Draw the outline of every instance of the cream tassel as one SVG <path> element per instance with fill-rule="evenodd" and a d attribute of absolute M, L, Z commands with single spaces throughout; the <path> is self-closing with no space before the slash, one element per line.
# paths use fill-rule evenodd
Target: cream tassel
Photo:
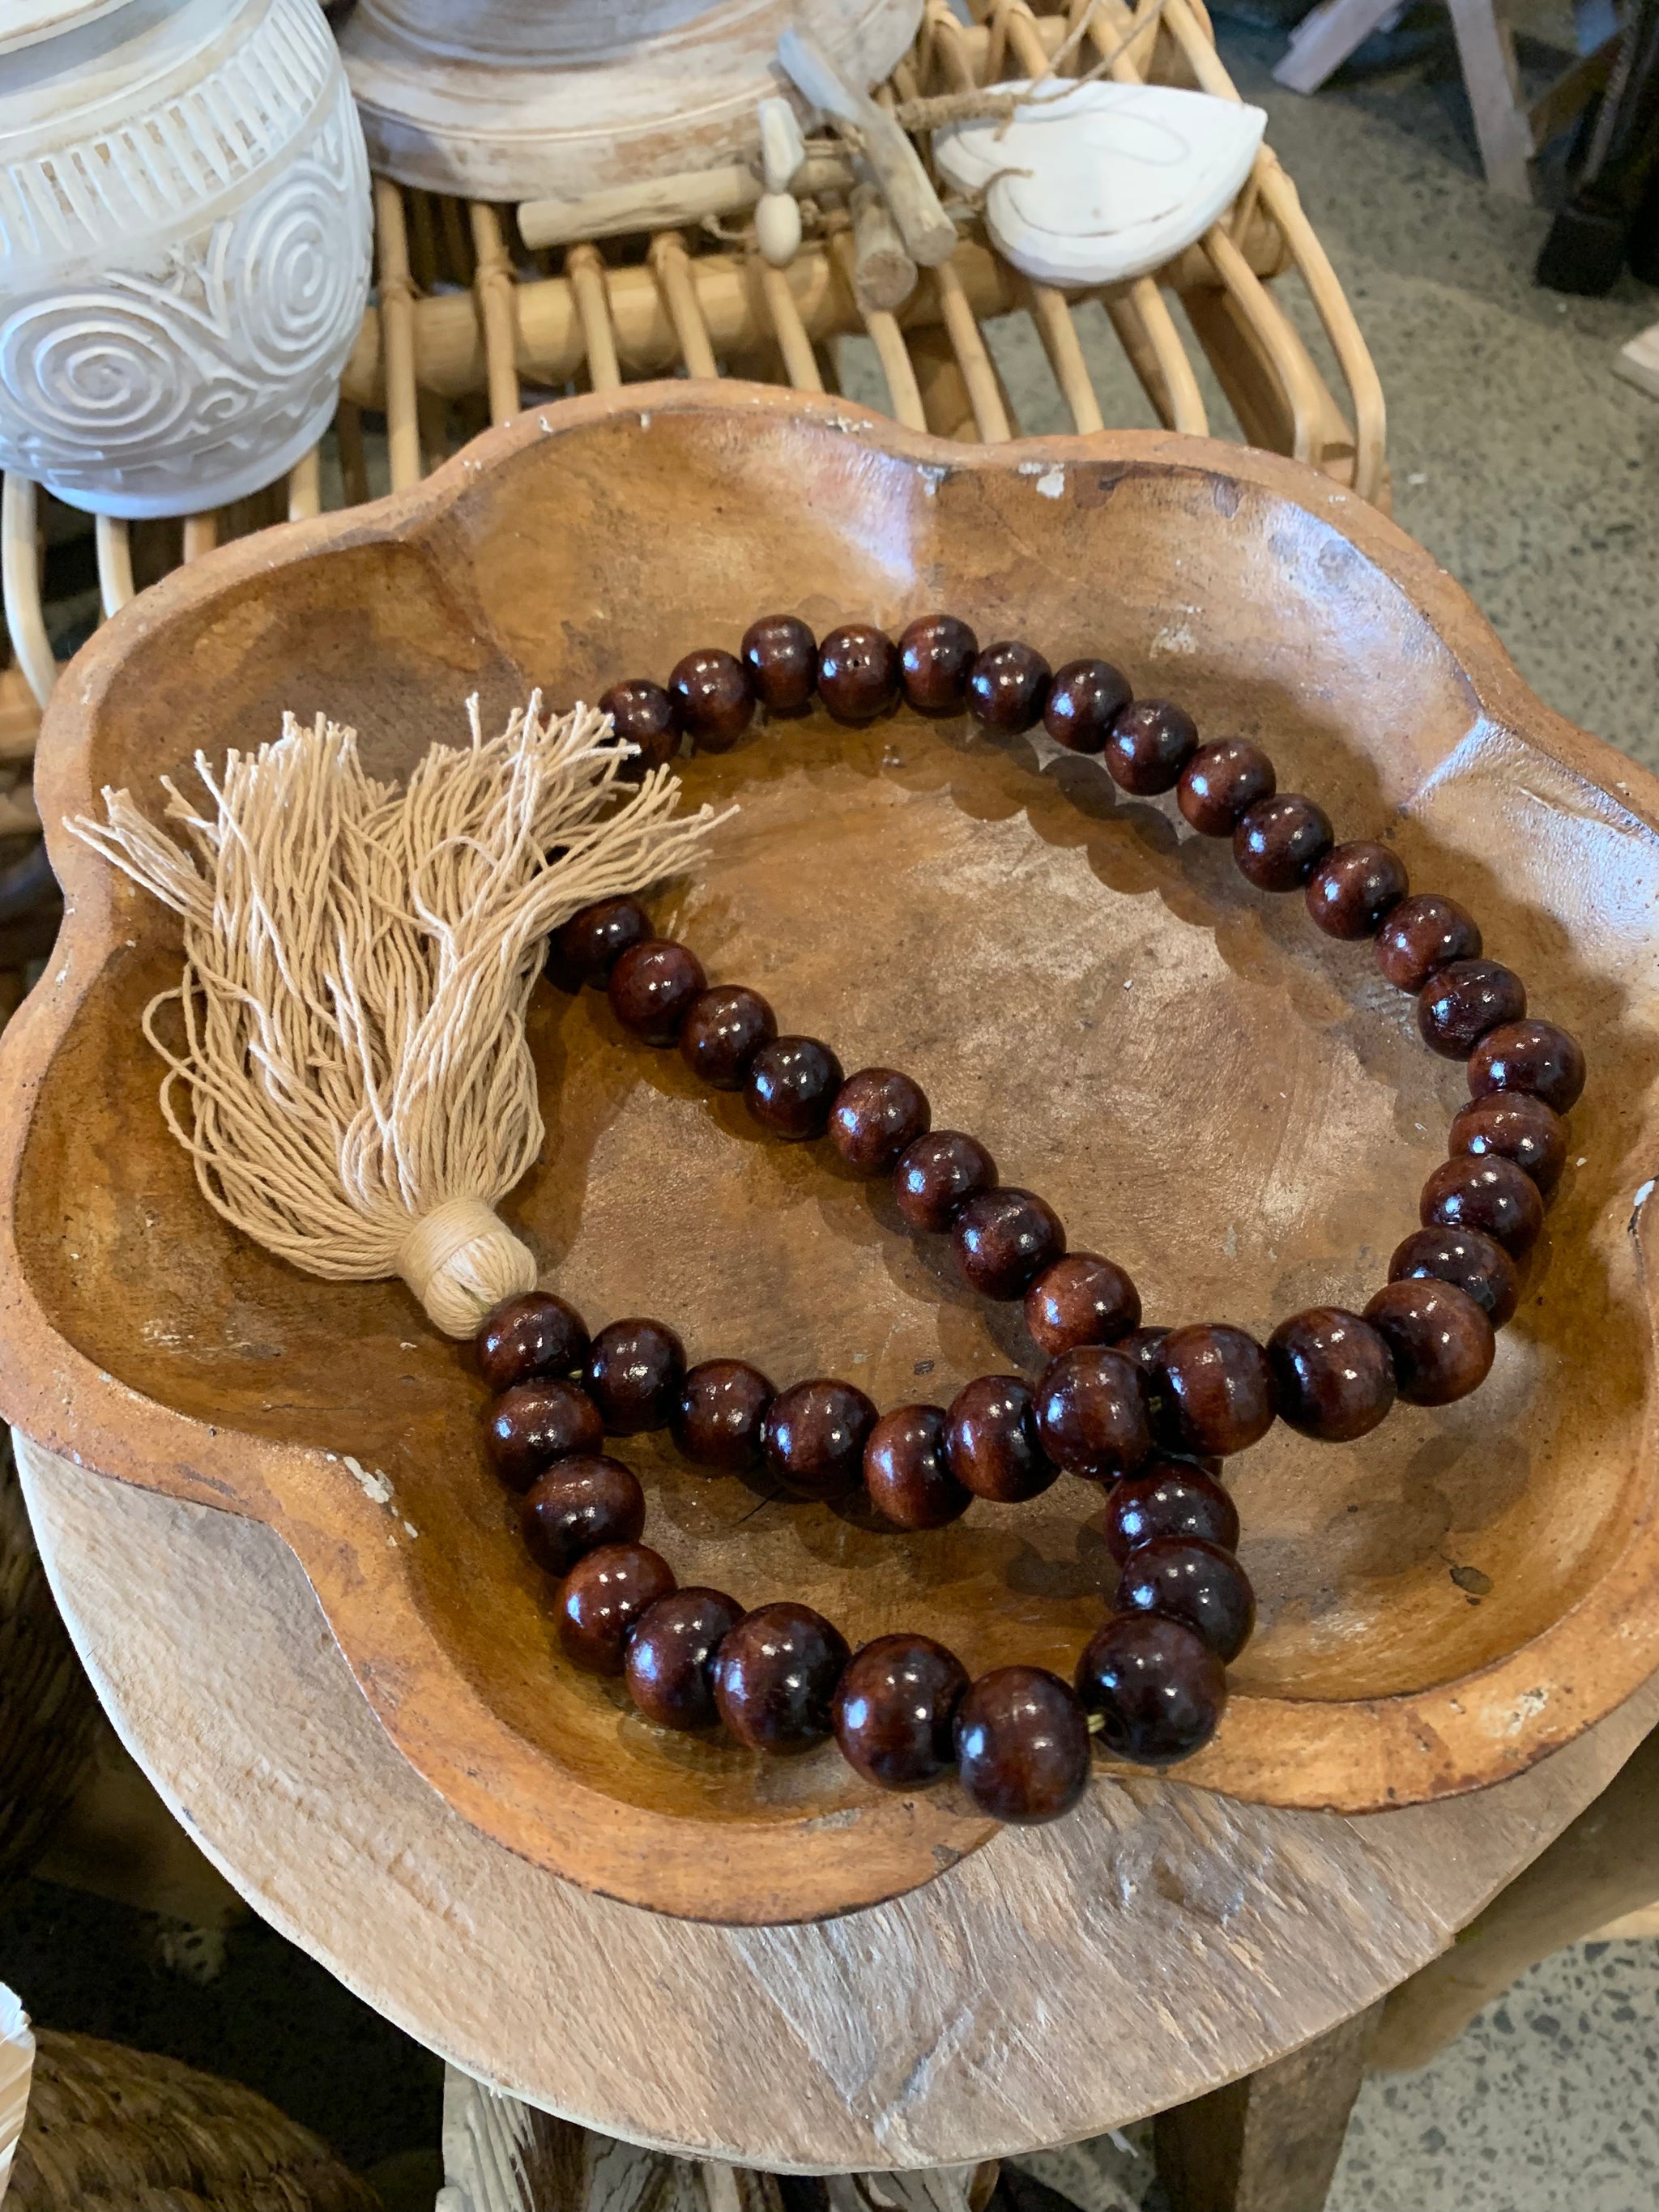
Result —
<path fill-rule="evenodd" d="M 714 823 L 711 809 L 678 819 L 678 779 L 660 767 L 632 789 L 617 781 L 629 750 L 611 742 L 610 720 L 586 708 L 545 722 L 538 693 L 495 740 L 483 740 L 473 699 L 470 748 L 432 745 L 402 789 L 364 774 L 355 732 L 318 719 L 308 729 L 285 716 L 283 738 L 250 755 L 232 751 L 217 781 L 202 753 L 194 764 L 212 805 L 198 811 L 165 777 L 168 817 L 184 824 L 188 845 L 151 823 L 125 791 L 104 790 L 106 823 L 77 817 L 65 826 L 184 918 L 184 980 L 145 1008 L 143 1032 L 168 1066 L 160 1099 L 169 1128 L 192 1157 L 202 1193 L 225 1219 L 300 1268 L 334 1280 L 404 1277 L 440 1329 L 465 1337 L 501 1298 L 535 1287 L 537 1261 L 492 1211 L 534 1162 L 544 1139 L 525 1017 L 550 930 L 598 897 L 637 890 L 690 862 Z M 155 1018 L 171 1005 L 182 1018 L 182 1049 L 162 1036 Z M 190 1094 L 187 1120 L 174 1098 L 179 1083 Z"/>

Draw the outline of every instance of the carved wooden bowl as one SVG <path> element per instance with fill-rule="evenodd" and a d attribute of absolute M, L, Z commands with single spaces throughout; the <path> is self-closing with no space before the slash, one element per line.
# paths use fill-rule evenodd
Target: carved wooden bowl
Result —
<path fill-rule="evenodd" d="M 837 403 L 684 381 L 580 400 L 489 434 L 416 492 L 238 543 L 167 579 L 98 634 L 58 688 L 38 779 L 49 825 L 118 784 L 155 803 L 160 774 L 274 734 L 283 707 L 356 722 L 374 766 L 401 770 L 482 691 L 488 721 L 538 683 L 562 702 L 739 633 L 762 611 L 900 623 L 939 605 L 1061 659 L 1097 650 L 1192 708 L 1204 731 L 1256 735 L 1347 835 L 1390 835 L 1419 885 L 1455 894 L 1590 1055 L 1566 1176 L 1489 1382 L 1448 1410 L 1401 1408 L 1359 1444 L 1323 1448 L 1279 1428 L 1232 1471 L 1262 1618 L 1220 1735 L 1182 1778 L 1252 1800 L 1360 1811 L 1469 1789 L 1515 1771 L 1608 1711 L 1659 1663 L 1659 1528 L 1645 1386 L 1654 1324 L 1632 1203 L 1653 1163 L 1659 786 L 1539 706 L 1460 590 L 1384 518 L 1305 469 L 1235 447 L 1138 432 L 966 451 Z M 112 1476 L 267 1521 L 299 1556 L 366 1696 L 409 1759 L 479 1828 L 574 1881 L 674 1914 L 758 1923 L 835 1913 L 914 1887 L 994 1832 L 951 1784 L 915 1800 L 878 1796 L 829 1747 L 784 1761 L 657 1734 L 558 1655 L 549 1599 L 480 1450 L 485 1395 L 465 1348 L 436 1337 L 400 1284 L 339 1287 L 300 1275 L 221 1224 L 162 1126 L 139 1012 L 179 971 L 173 921 L 53 825 L 69 913 L 50 971 L 3 1038 L 3 1405 L 33 1437 Z M 1263 897 L 1164 803 L 1129 802 L 1095 764 L 906 714 L 862 732 L 810 715 L 685 767 L 690 797 L 738 803 L 703 879 L 656 902 L 717 977 L 747 980 L 853 1066 L 896 1062 L 1063 1213 L 1076 1245 L 1109 1250 L 1138 1278 L 1151 1320 L 1225 1318 L 1260 1332 L 1309 1303 L 1361 1304 L 1382 1279 L 1463 1091 L 1462 1068 L 1431 1056 L 1365 948 L 1322 939 L 1296 898 Z M 591 1321 L 650 1312 L 679 1329 L 692 1358 L 737 1352 L 783 1381 L 841 1373 L 887 1407 L 1034 1359 L 1017 1310 L 980 1301 L 827 1152 L 761 1140 L 736 1099 L 703 1096 L 678 1059 L 623 1039 L 600 996 L 547 994 L 533 1009 L 549 1145 L 505 1213 Z M 624 1445 L 652 1495 L 648 1534 L 684 1578 L 821 1607 L 856 1640 L 905 1626 L 939 1635 L 975 1669 L 1021 1657 L 1068 1668 L 1102 1606 L 1097 1492 L 1079 1480 L 916 1538 L 692 1470 L 654 1438 Z"/>

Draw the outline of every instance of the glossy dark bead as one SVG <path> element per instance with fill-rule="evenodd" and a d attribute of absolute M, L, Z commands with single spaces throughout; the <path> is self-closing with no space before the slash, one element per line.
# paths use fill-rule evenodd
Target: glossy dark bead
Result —
<path fill-rule="evenodd" d="M 947 1416 L 944 1408 L 930 1404 L 913 1404 L 897 1407 L 878 1419 L 866 1439 L 863 1455 L 864 1480 L 876 1510 L 893 1526 L 912 1531 L 943 1527 L 960 1517 L 972 1503 L 972 1494 L 951 1474 L 946 1448 Z"/>
<path fill-rule="evenodd" d="M 1324 933 L 1338 939 L 1358 940 L 1374 935 L 1390 910 L 1407 895 L 1409 879 L 1404 865 L 1389 846 L 1358 840 L 1335 847 L 1309 878 L 1304 896 L 1310 917 Z"/>
<path fill-rule="evenodd" d="M 1116 1342 L 1115 1348 L 1133 1361 L 1149 1384 L 1157 1377 L 1158 1348 L 1171 1332 L 1168 1327 L 1143 1324 Z"/>
<path fill-rule="evenodd" d="M 1081 659 L 1066 664 L 1054 674 L 1043 709 L 1042 720 L 1046 732 L 1058 743 L 1079 754 L 1097 755 L 1106 747 L 1115 718 L 1129 704 L 1133 693 L 1127 679 L 1119 669 L 1100 659 Z"/>
<path fill-rule="evenodd" d="M 1521 1278 L 1515 1262 L 1503 1248 L 1478 1230 L 1436 1227 L 1418 1229 L 1401 1241 L 1391 1257 L 1389 1273 L 1390 1282 L 1419 1276 L 1446 1282 L 1463 1291 L 1486 1313 L 1494 1330 L 1510 1320 L 1518 1304 Z"/>
<path fill-rule="evenodd" d="M 1200 1750 L 1212 1737 L 1226 1705 L 1226 1687 L 1224 1663 L 1200 1634 L 1180 1620 L 1152 1613 L 1115 1616 L 1097 1630 L 1079 1658 L 1075 1676 L 1076 1692 L 1087 1711 L 1102 1716 L 1101 1746 L 1115 1757 L 1152 1766 L 1166 1766 Z"/>
<path fill-rule="evenodd" d="M 595 1336 L 585 1373 L 586 1389 L 599 1409 L 606 1431 L 615 1436 L 639 1433 L 667 1426 L 678 1407 L 685 1373 L 684 1348 L 677 1334 L 666 1326 L 648 1318 L 629 1317 L 611 1323 Z"/>
<path fill-rule="evenodd" d="M 629 1694 L 641 1714 L 654 1723 L 679 1732 L 712 1729 L 719 1721 L 713 1686 L 714 1658 L 721 1641 L 743 1617 L 744 1608 L 731 1596 L 705 1586 L 683 1588 L 657 1601 L 639 1620 L 627 1639 L 624 1671 Z"/>
<path fill-rule="evenodd" d="M 1078 1346 L 1112 1344 L 1139 1327 L 1142 1305 L 1134 1284 L 1123 1269 L 1107 1258 L 1090 1253 L 1070 1253 L 1057 1260 L 1034 1279 L 1024 1295 L 1024 1316 L 1027 1330 L 1038 1348 L 1051 1358 Z"/>
<path fill-rule="evenodd" d="M 968 681 L 968 704 L 975 718 L 988 728 L 1012 735 L 1030 729 L 1042 715 L 1050 680 L 1049 665 L 1035 649 L 1020 641 L 1005 640 L 986 648 L 975 661 Z"/>
<path fill-rule="evenodd" d="M 1393 1363 L 1389 1346 L 1370 1325 L 1347 1310 L 1328 1306 L 1307 1310 L 1287 1318 L 1272 1333 L 1267 1349 L 1275 1381 L 1279 1415 L 1303 1434 L 1328 1442 L 1348 1442 L 1367 1433 L 1385 1419 L 1396 1395 Z"/>
<path fill-rule="evenodd" d="M 1424 1225 L 1474 1229 L 1492 1238 L 1516 1259 L 1524 1258 L 1543 1226 L 1543 1200 L 1534 1181 L 1511 1160 L 1501 1157 L 1474 1158 L 1458 1156 L 1443 1164 L 1425 1181 L 1419 1213 Z"/>
<path fill-rule="evenodd" d="M 954 1722 L 957 1705 L 969 1686 L 968 1673 L 953 1654 L 929 1638 L 912 1634 L 891 1634 L 863 1646 L 842 1672 L 833 1699 L 833 1725 L 838 1746 L 848 1763 L 866 1779 L 882 1788 L 901 1790 L 925 1789 L 955 1764 Z"/>
<path fill-rule="evenodd" d="M 678 1042 L 682 1056 L 691 1072 L 713 1087 L 731 1091 L 744 1088 L 753 1058 L 762 1046 L 777 1036 L 775 1018 L 769 1005 L 760 994 L 741 985 L 718 985 L 702 991 L 690 1002 L 679 1026 Z"/>
<path fill-rule="evenodd" d="M 978 640 L 969 624 L 951 615 L 937 614 L 920 617 L 907 627 L 899 639 L 900 674 L 904 699 L 914 709 L 932 716 L 960 713 L 965 707 L 968 677 L 979 652 Z"/>
<path fill-rule="evenodd" d="M 491 1390 L 499 1393 L 530 1379 L 567 1375 L 585 1363 L 590 1340 L 583 1318 L 567 1302 L 550 1293 L 536 1291 L 507 1299 L 486 1316 L 475 1340 L 475 1353 L 481 1375 Z"/>
<path fill-rule="evenodd" d="M 1131 1553 L 1119 1583 L 1114 1606 L 1118 1613 L 1155 1613 L 1182 1622 L 1201 1637 L 1224 1663 L 1232 1661 L 1245 1646 L 1255 1624 L 1255 1611 L 1253 1588 L 1232 1553 L 1196 1537 L 1171 1537 L 1154 1540 Z"/>
<path fill-rule="evenodd" d="M 1572 1035 L 1547 1021 L 1534 1019 L 1507 1022 L 1485 1036 L 1468 1060 L 1468 1080 L 1472 1097 L 1480 1097 L 1496 1092 L 1522 1092 L 1539 1097 L 1559 1115 L 1566 1115 L 1582 1095 L 1587 1073 L 1583 1049 Z"/>
<path fill-rule="evenodd" d="M 902 1217 L 914 1229 L 942 1232 L 951 1226 L 964 1205 L 998 1185 L 996 1162 L 988 1150 L 971 1136 L 949 1130 L 931 1132 L 908 1146 L 893 1171 L 894 1200 Z"/>
<path fill-rule="evenodd" d="M 1121 1567 L 1133 1550 L 1146 1543 L 1165 1538 L 1198 1537 L 1230 1552 L 1236 1548 L 1240 1531 L 1239 1515 L 1231 1498 L 1218 1481 L 1193 1462 L 1161 1457 L 1112 1486 L 1098 1523 L 1111 1556 Z"/>
<path fill-rule="evenodd" d="M 1060 1818 L 1080 1799 L 1090 1778 L 1091 1751 L 1086 1715 L 1072 1689 L 1052 1672 L 1035 1666 L 1008 1666 L 985 1674 L 970 1686 L 957 1708 L 955 1745 L 961 1784 L 973 1803 L 989 1816 L 1009 1824 L 1034 1825 Z"/>
<path fill-rule="evenodd" d="M 1098 1481 L 1110 1481 L 1134 1470 L 1145 1461 L 1152 1443 L 1143 1375 L 1136 1362 L 1119 1347 L 1082 1346 L 1061 1353 L 1048 1365 L 1036 1389 L 1036 1418 L 1041 1449 L 1060 1468 Z"/>
<path fill-rule="evenodd" d="M 823 1135 L 836 1097 L 845 1079 L 840 1062 L 827 1045 L 811 1037 L 786 1035 L 764 1042 L 751 1059 L 744 1092 L 750 1114 L 769 1133 L 788 1141 L 805 1141 Z"/>
<path fill-rule="evenodd" d="M 856 1072 L 841 1086 L 831 1109 L 828 1127 L 831 1142 L 848 1165 L 860 1173 L 872 1176 L 890 1171 L 902 1152 L 930 1127 L 931 1109 L 926 1093 L 912 1079 L 897 1071 L 876 1067 Z"/>
<path fill-rule="evenodd" d="M 958 1211 L 951 1232 L 956 1261 L 968 1285 L 988 1297 L 1010 1299 L 1022 1296 L 1034 1278 L 1065 1252 L 1065 1229 L 1051 1208 L 1037 1194 L 1012 1187 L 999 1187 L 972 1198 Z"/>
<path fill-rule="evenodd" d="M 1481 933 L 1472 917 L 1457 902 L 1437 894 L 1419 894 L 1406 898 L 1388 914 L 1377 935 L 1376 956 L 1379 969 L 1387 981 L 1402 992 L 1419 994 L 1433 974 L 1443 966 L 1478 957 L 1482 950 Z"/>
<path fill-rule="evenodd" d="M 1044 1455 L 1038 1439 L 1031 1390 L 1018 1376 L 1000 1375 L 981 1376 L 968 1383 L 952 1401 L 947 1414 L 946 1450 L 949 1467 L 957 1481 L 976 1496 L 1005 1503 L 1018 1503 L 1036 1496 L 1053 1484 L 1058 1471 Z"/>
<path fill-rule="evenodd" d="M 580 910 L 551 935 L 547 972 L 562 988 L 576 991 L 585 983 L 603 986 L 616 959 L 633 946 L 653 938 L 650 918 L 639 902 L 628 896 L 602 899 Z"/>
<path fill-rule="evenodd" d="M 780 1754 L 805 1748 L 832 1733 L 834 1691 L 850 1656 L 845 1638 L 828 1620 L 803 1604 L 787 1601 L 769 1604 L 745 1615 L 722 1639 L 714 1662 L 714 1699 L 720 1717 L 730 1732 L 748 1748 Z"/>
<path fill-rule="evenodd" d="M 667 686 L 676 703 L 681 726 L 700 751 L 720 752 L 727 750 L 742 736 L 752 720 L 754 699 L 744 665 L 737 658 L 722 649 L 708 647 L 685 655 L 674 667 Z"/>
<path fill-rule="evenodd" d="M 508 1488 L 522 1492 L 549 1464 L 568 1455 L 593 1453 L 602 1449 L 605 1431 L 600 1412 L 586 1392 L 574 1382 L 545 1376 L 513 1387 L 504 1393 L 491 1409 L 487 1432 L 488 1450 L 499 1477 Z"/>
<path fill-rule="evenodd" d="M 653 1549 L 637 1543 L 609 1544 L 586 1553 L 569 1570 L 560 1592 L 558 1621 L 561 1643 L 568 1658 L 586 1671 L 603 1675 L 620 1675 L 623 1671 L 628 1636 L 642 1614 L 675 1589 L 675 1577 L 665 1562 Z"/>
<path fill-rule="evenodd" d="M 611 969 L 606 990 L 611 1010 L 621 1024 L 645 1042 L 661 1048 L 675 1043 L 682 1021 L 696 999 L 705 990 L 707 980 L 700 962 L 689 948 L 675 941 L 650 939 L 632 946 L 620 956 Z"/>
<path fill-rule="evenodd" d="M 1106 766 L 1116 784 L 1134 795 L 1154 795 L 1174 787 L 1198 748 L 1197 728 L 1190 715 L 1171 702 L 1140 698 L 1122 708 L 1115 718 L 1105 750 Z"/>
<path fill-rule="evenodd" d="M 1227 738 L 1204 744 L 1194 755 L 1182 772 L 1177 788 L 1177 803 L 1185 819 L 1198 833 L 1212 837 L 1231 836 L 1243 817 L 1255 805 L 1274 796 L 1277 775 L 1269 757 L 1260 748 L 1243 738 Z"/>
<path fill-rule="evenodd" d="M 1266 1434 L 1275 1416 L 1275 1395 L 1272 1370 L 1263 1347 L 1244 1330 L 1226 1324 L 1195 1324 L 1171 1330 L 1157 1349 L 1154 1387 L 1162 1400 L 1168 1440 L 1183 1450 L 1224 1456 L 1249 1448 Z"/>
<path fill-rule="evenodd" d="M 1491 1321 L 1474 1299 L 1455 1285 L 1438 1279 L 1414 1276 L 1393 1280 L 1369 1301 L 1364 1316 L 1388 1342 L 1393 1355 L 1399 1395 L 1409 1403 L 1437 1407 L 1469 1395 L 1486 1376 L 1496 1349 Z"/>
<path fill-rule="evenodd" d="M 1328 818 L 1315 801 L 1301 794 L 1285 793 L 1255 802 L 1239 820 L 1232 836 L 1235 862 L 1248 881 L 1261 890 L 1281 893 L 1301 888 L 1333 848 L 1334 836 Z"/>
<path fill-rule="evenodd" d="M 1453 962 L 1435 972 L 1419 996 L 1418 1024 L 1423 1040 L 1437 1054 L 1451 1059 L 1467 1059 L 1483 1037 L 1496 1026 L 1519 1021 L 1526 1010 L 1526 991 L 1521 978 L 1503 964 L 1485 958 Z"/>
<path fill-rule="evenodd" d="M 1556 1186 L 1566 1160 L 1566 1131 L 1561 1118 L 1540 1098 L 1520 1091 L 1496 1092 L 1472 1100 L 1453 1118 L 1449 1141 L 1451 1153 L 1479 1158 L 1504 1157 L 1524 1170 L 1546 1199 Z"/>
<path fill-rule="evenodd" d="M 636 748 L 635 757 L 622 772 L 635 781 L 650 769 L 666 763 L 678 750 L 680 738 L 678 708 L 670 692 L 649 679 L 632 679 L 611 687 L 598 700 L 599 711 L 611 717 L 615 738 Z"/>
<path fill-rule="evenodd" d="M 877 1419 L 877 1409 L 863 1391 L 831 1377 L 799 1382 L 778 1395 L 763 1419 L 762 1440 L 767 1467 L 781 1483 L 801 1494 L 819 1499 L 839 1497 L 857 1487 L 861 1480 L 863 1449 Z"/>
<path fill-rule="evenodd" d="M 816 684 L 818 658 L 817 642 L 810 627 L 797 616 L 778 615 L 762 618 L 749 627 L 741 641 L 739 656 L 755 696 L 771 714 L 793 714 L 803 711 L 811 702 Z"/>
<path fill-rule="evenodd" d="M 537 1564 L 553 1575 L 564 1576 L 580 1558 L 604 1545 L 634 1545 L 642 1534 L 646 1512 L 645 1492 L 633 1473 L 617 1460 L 596 1452 L 561 1459 L 538 1476 L 523 1498 L 520 1527 L 526 1547 Z"/>
<path fill-rule="evenodd" d="M 897 702 L 900 670 L 898 649 L 884 632 L 868 623 L 853 623 L 838 628 L 824 637 L 818 653 L 817 688 L 823 703 L 833 720 L 846 725 L 866 725 L 891 710 Z"/>
<path fill-rule="evenodd" d="M 737 1359 L 714 1359 L 701 1363 L 687 1372 L 670 1425 L 678 1450 L 696 1464 L 732 1471 L 749 1468 L 760 1462 L 763 1419 L 776 1393 L 768 1378 L 755 1367 Z"/>

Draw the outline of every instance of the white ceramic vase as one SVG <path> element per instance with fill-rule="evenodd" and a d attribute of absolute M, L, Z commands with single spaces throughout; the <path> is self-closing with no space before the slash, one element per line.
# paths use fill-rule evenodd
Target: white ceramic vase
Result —
<path fill-rule="evenodd" d="M 328 428 L 342 368 L 360 326 L 370 275 L 372 216 L 364 141 L 334 42 L 315 0 L 28 0 L 27 45 L 12 44 L 0 9 L 0 462 L 83 509 L 129 517 L 198 513 L 262 488 L 291 467 Z"/>

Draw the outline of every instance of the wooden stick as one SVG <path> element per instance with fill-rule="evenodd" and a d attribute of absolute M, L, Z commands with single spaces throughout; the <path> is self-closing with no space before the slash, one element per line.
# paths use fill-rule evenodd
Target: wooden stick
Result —
<path fill-rule="evenodd" d="M 742 214 L 755 207 L 763 191 L 763 180 L 745 165 L 728 166 L 605 188 L 569 201 L 549 199 L 522 203 L 517 211 L 520 234 L 528 247 L 538 248 L 612 236 L 694 225 L 707 218 Z M 803 163 L 791 187 L 799 195 L 850 190 L 855 179 L 852 162 L 843 157 L 813 155 Z"/>
<path fill-rule="evenodd" d="M 320 450 L 313 447 L 290 471 L 289 483 L 288 519 L 291 520 L 312 517 L 321 512 Z"/>
<path fill-rule="evenodd" d="M 1064 294 L 1052 287 L 1030 283 L 1028 305 L 1061 394 L 1071 411 L 1076 433 L 1086 435 L 1104 428 L 1103 416 L 1087 367 L 1069 305 Z"/>
<path fill-rule="evenodd" d="M 924 431 L 929 427 L 917 385 L 915 372 L 897 322 L 889 311 L 872 310 L 862 318 L 887 384 L 891 413 L 908 428 Z M 848 293 L 854 293 L 855 279 L 855 248 L 850 228 L 836 232 L 830 241 L 832 256 Z"/>
<path fill-rule="evenodd" d="M 690 262 L 683 237 L 677 232 L 667 232 L 653 239 L 647 257 L 648 264 L 660 284 L 681 354 L 690 376 L 713 379 L 720 373 L 690 273 Z"/>
<path fill-rule="evenodd" d="M 386 360 L 385 404 L 391 483 L 393 491 L 410 488 L 419 482 L 422 474 L 416 367 L 415 295 L 409 267 L 409 245 L 402 191 L 390 179 L 377 176 L 374 185 L 378 248 L 380 309 Z M 470 298 L 465 303 L 470 317 L 475 313 Z"/>
<path fill-rule="evenodd" d="M 613 389 L 623 382 L 607 292 L 606 274 L 602 258 L 592 244 L 572 246 L 566 256 L 566 271 L 580 326 L 582 355 L 586 359 L 592 390 Z"/>
<path fill-rule="evenodd" d="M 850 198 L 855 249 L 854 294 L 860 309 L 896 311 L 908 301 L 915 289 L 919 274 L 878 189 L 863 181 L 854 187 Z"/>
<path fill-rule="evenodd" d="M 947 265 L 933 271 L 932 281 L 937 289 L 943 325 L 957 357 L 969 395 L 979 437 L 986 443 L 1006 442 L 1012 434 L 997 378 L 984 339 L 955 270 Z"/>
<path fill-rule="evenodd" d="M 824 387 L 809 333 L 804 324 L 786 272 L 761 261 L 758 264 L 763 295 L 778 343 L 785 372 L 791 386 L 804 392 L 821 392 Z"/>
<path fill-rule="evenodd" d="M 214 511 L 209 511 L 183 518 L 182 558 L 186 564 L 216 549 L 218 540 L 217 516 Z"/>
<path fill-rule="evenodd" d="M 785 29 L 778 46 L 778 62 L 806 98 L 837 124 L 861 150 L 883 191 L 912 259 L 923 267 L 937 267 L 950 258 L 957 243 L 955 226 L 945 213 L 915 149 L 894 118 L 866 94 L 848 84 L 816 41 L 793 24 Z"/>
<path fill-rule="evenodd" d="M 484 344 L 489 405 L 493 422 L 509 421 L 520 410 L 521 392 L 517 372 L 514 276 L 495 208 L 484 202 L 470 204 L 471 225 L 476 259 L 474 285 Z"/>
<path fill-rule="evenodd" d="M 40 594 L 35 483 L 15 472 L 7 472 L 0 501 L 0 574 L 6 625 L 15 660 L 40 707 L 44 708 L 56 683 L 58 668 L 46 627 Z"/>
<path fill-rule="evenodd" d="M 94 538 L 102 612 L 107 620 L 132 599 L 135 591 L 129 530 L 125 520 L 100 514 L 95 520 Z"/>

